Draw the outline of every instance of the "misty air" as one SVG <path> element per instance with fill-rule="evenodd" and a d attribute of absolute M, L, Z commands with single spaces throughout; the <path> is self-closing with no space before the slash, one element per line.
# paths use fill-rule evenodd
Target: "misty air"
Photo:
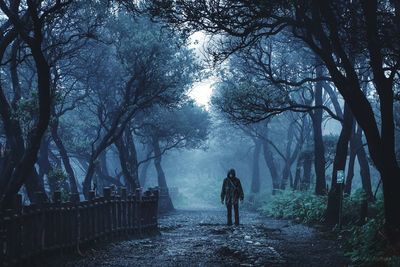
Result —
<path fill-rule="evenodd" d="M 180 266 L 400 266 L 400 2 L 396 0 L 269 1 L 221 0 L 25 0 L 0 1 L 0 266 L 88 266 L 92 267 L 147 266 L 173 267 Z"/>

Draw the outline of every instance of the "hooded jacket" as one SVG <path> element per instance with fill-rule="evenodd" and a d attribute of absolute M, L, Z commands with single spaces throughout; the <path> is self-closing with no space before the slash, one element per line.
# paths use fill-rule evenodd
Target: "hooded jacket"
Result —
<path fill-rule="evenodd" d="M 239 199 L 242 200 L 244 199 L 244 195 L 240 180 L 240 179 L 236 177 L 235 170 L 231 169 L 228 173 L 226 178 L 224 179 L 221 192 L 221 201 L 225 201 L 226 204 L 237 204 Z M 228 177 L 231 173 L 233 177 Z"/>

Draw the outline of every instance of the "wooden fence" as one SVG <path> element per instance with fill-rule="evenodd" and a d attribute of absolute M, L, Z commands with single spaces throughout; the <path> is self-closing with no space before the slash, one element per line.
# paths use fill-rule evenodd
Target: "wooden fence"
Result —
<path fill-rule="evenodd" d="M 127 196 L 126 188 L 121 188 L 119 195 L 113 193 L 111 188 L 104 188 L 103 197 L 95 197 L 93 190 L 89 194 L 89 200 L 80 202 L 78 194 L 71 194 L 69 202 L 61 202 L 61 192 L 55 192 L 51 203 L 43 202 L 44 197 L 38 193 L 39 202 L 28 206 L 22 206 L 21 197 L 16 198 L 15 208 L 0 214 L 0 266 L 6 266 L 15 265 L 45 252 L 73 248 L 79 248 L 80 245 L 102 240 L 111 240 L 116 237 L 153 231 L 157 231 L 158 227 L 158 200 L 159 194 L 158 190 L 150 190 L 143 193 L 138 189 L 134 195 Z"/>

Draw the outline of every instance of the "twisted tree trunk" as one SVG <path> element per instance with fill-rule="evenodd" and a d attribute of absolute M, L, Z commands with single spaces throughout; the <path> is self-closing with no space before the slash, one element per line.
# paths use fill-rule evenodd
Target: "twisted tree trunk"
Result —
<path fill-rule="evenodd" d="M 55 119 L 51 125 L 50 124 L 50 129 L 52 137 L 53 140 L 60 154 L 60 156 L 66 172 L 68 176 L 69 185 L 71 193 L 75 193 L 74 194 L 78 193 L 77 183 L 76 180 L 74 172 L 66 149 L 61 139 L 58 134 L 58 126 L 59 124 L 58 119 Z"/>

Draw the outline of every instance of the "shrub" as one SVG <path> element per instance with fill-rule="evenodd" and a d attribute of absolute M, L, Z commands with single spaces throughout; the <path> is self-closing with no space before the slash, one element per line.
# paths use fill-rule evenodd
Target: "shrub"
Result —
<path fill-rule="evenodd" d="M 310 192 L 305 192 L 286 190 L 280 192 L 276 195 L 273 196 L 269 202 L 266 202 L 261 206 L 260 211 L 265 214 L 269 216 L 277 218 L 290 219 L 305 223 L 318 223 L 322 222 L 324 218 L 324 214 L 326 206 L 326 197 L 322 196 L 317 196 Z"/>
<path fill-rule="evenodd" d="M 400 257 L 395 255 L 396 253 L 395 249 L 391 247 L 384 234 L 384 216 L 383 197 L 380 195 L 375 203 L 371 204 L 370 209 L 374 215 L 374 217 L 367 220 L 366 224 L 360 225 L 350 225 L 342 231 L 348 234 L 348 238 L 346 241 L 346 255 L 349 256 L 354 264 L 360 266 L 400 266 Z"/>
<path fill-rule="evenodd" d="M 369 203 L 368 208 L 369 217 L 364 221 L 360 221 L 361 205 L 366 199 L 365 193 L 361 189 L 355 191 L 352 195 L 343 199 L 343 223 L 342 230 L 336 234 L 346 237 L 344 239 L 346 254 L 351 260 L 354 266 L 400 266 L 400 257 L 393 247 L 391 248 L 385 236 L 383 229 L 384 224 L 383 203 L 383 198 L 380 194 L 375 203 Z M 304 192 L 285 190 L 274 196 L 268 201 L 262 202 L 259 209 L 263 214 L 276 218 L 289 219 L 304 223 L 321 224 L 324 220 L 324 215 L 327 203 L 327 197 L 314 195 L 311 191 Z"/>
<path fill-rule="evenodd" d="M 57 168 L 49 172 L 48 176 L 48 180 L 49 186 L 51 186 L 53 189 L 61 191 L 61 199 L 64 201 L 68 201 L 69 197 L 68 196 L 69 193 L 67 189 L 66 191 L 66 186 L 64 186 L 67 182 L 68 181 L 68 177 L 66 173 L 61 169 Z"/>

